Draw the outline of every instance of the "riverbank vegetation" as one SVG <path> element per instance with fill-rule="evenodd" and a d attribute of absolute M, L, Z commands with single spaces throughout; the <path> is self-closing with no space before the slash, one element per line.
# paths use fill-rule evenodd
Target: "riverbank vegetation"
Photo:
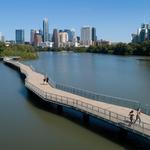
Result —
<path fill-rule="evenodd" d="M 142 43 L 131 43 L 127 44 L 125 43 L 121 43 L 109 45 L 92 46 L 91 46 L 87 48 L 83 47 L 73 48 L 75 47 L 61 48 L 46 48 L 42 50 L 47 51 L 65 51 L 82 52 L 97 53 L 106 54 L 123 55 L 131 55 L 146 56 L 150 56 L 150 41 L 146 41 Z"/>
<path fill-rule="evenodd" d="M 4 43 L 0 43 L 0 57 L 9 56 L 19 56 L 23 58 L 24 59 L 34 59 L 38 58 L 37 51 L 51 51 L 58 52 L 65 51 L 69 51 L 81 53 L 81 52 L 96 53 L 106 54 L 121 55 L 129 55 L 146 56 L 150 56 L 150 41 L 146 41 L 142 43 L 130 43 L 128 44 L 124 43 L 120 43 L 109 45 L 91 46 L 87 48 L 83 47 L 76 47 L 56 48 L 42 48 L 40 47 L 36 48 L 30 45 L 10 45 L 8 48 Z"/>
<path fill-rule="evenodd" d="M 38 56 L 35 48 L 29 45 L 11 45 L 7 47 L 4 43 L 0 43 L 0 57 L 9 56 L 19 56 L 23 59 L 25 60 L 28 59 L 34 59 L 38 58 Z"/>

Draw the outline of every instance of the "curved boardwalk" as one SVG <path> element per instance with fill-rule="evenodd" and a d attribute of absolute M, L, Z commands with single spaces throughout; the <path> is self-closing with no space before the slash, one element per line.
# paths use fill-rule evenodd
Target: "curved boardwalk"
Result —
<path fill-rule="evenodd" d="M 25 82 L 25 86 L 34 93 L 43 99 L 43 100 L 48 101 L 52 103 L 58 104 L 60 106 L 64 106 L 73 108 L 82 112 L 87 116 L 91 115 L 97 118 L 107 121 L 107 122 L 119 127 L 124 130 L 127 131 L 132 132 L 147 138 L 150 139 L 150 116 L 143 113 L 141 113 L 141 119 L 142 121 L 139 126 L 138 121 L 130 126 L 129 123 L 129 117 L 128 115 L 131 110 L 130 108 L 118 106 L 117 105 L 109 104 L 102 102 L 97 101 L 80 96 L 63 91 L 55 88 L 49 84 L 43 84 L 44 75 L 34 71 L 32 68 L 17 61 L 13 60 L 9 58 L 4 58 L 4 62 L 9 65 L 10 65 L 19 69 L 21 73 L 25 74 L 26 77 Z"/>

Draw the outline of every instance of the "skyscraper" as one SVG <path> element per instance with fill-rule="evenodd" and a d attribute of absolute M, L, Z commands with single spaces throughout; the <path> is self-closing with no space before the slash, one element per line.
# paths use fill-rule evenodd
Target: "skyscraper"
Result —
<path fill-rule="evenodd" d="M 23 29 L 18 29 L 15 31 L 16 43 L 17 44 L 24 44 L 25 42 L 25 33 Z"/>
<path fill-rule="evenodd" d="M 52 42 L 54 42 L 54 47 L 59 47 L 59 34 L 57 29 L 54 29 L 53 32 Z"/>
<path fill-rule="evenodd" d="M 96 28 L 94 27 L 92 27 L 92 44 L 95 45 L 97 40 L 96 32 Z"/>
<path fill-rule="evenodd" d="M 89 27 L 82 27 L 81 30 L 81 45 L 86 47 L 90 47 L 88 46 L 92 45 L 92 35 L 91 28 Z"/>
<path fill-rule="evenodd" d="M 33 46 L 34 44 L 34 39 L 36 31 L 37 30 L 31 29 L 30 34 L 30 42 Z"/>
<path fill-rule="evenodd" d="M 5 42 L 5 38 L 4 35 L 2 35 L 1 31 L 0 34 L 0 42 Z"/>
<path fill-rule="evenodd" d="M 36 46 L 40 46 L 40 45 L 42 42 L 42 35 L 40 34 L 40 30 L 38 30 L 35 32 L 34 39 L 34 45 Z"/>
<path fill-rule="evenodd" d="M 2 35 L 1 40 L 1 42 L 5 42 L 5 37 L 6 36 Z"/>
<path fill-rule="evenodd" d="M 150 40 L 150 24 L 142 24 L 140 28 L 138 30 L 136 34 L 134 34 L 136 33 L 132 34 L 132 41 L 133 43 L 142 42 L 149 40 Z"/>
<path fill-rule="evenodd" d="M 65 47 L 66 43 L 67 45 L 68 39 L 68 33 L 66 32 L 60 32 L 59 35 L 59 39 L 61 47 Z"/>
<path fill-rule="evenodd" d="M 43 21 L 43 42 L 47 42 L 48 40 L 49 32 L 49 28 L 48 19 L 46 17 Z"/>
<path fill-rule="evenodd" d="M 67 29 L 65 29 L 64 32 L 66 32 L 68 35 L 68 41 L 71 42 L 75 42 L 75 37 L 76 39 L 75 35 L 76 37 L 75 30 L 71 29 L 73 30 Z"/>

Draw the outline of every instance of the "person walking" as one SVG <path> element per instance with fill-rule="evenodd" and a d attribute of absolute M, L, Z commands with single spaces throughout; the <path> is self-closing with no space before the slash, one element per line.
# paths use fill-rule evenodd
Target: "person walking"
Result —
<path fill-rule="evenodd" d="M 136 118 L 134 122 L 134 123 L 138 122 L 136 121 L 139 120 L 139 125 L 141 122 L 141 117 L 140 119 L 141 112 L 140 108 L 138 109 L 137 110 Z"/>
<path fill-rule="evenodd" d="M 129 125 L 130 127 L 133 122 L 134 112 L 132 109 L 129 113 L 130 121 Z"/>
<path fill-rule="evenodd" d="M 44 76 L 43 81 L 43 85 L 44 85 L 46 80 Z"/>

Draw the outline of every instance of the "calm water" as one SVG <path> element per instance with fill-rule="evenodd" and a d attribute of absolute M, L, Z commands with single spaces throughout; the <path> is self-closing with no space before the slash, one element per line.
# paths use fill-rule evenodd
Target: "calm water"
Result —
<path fill-rule="evenodd" d="M 17 72 L 1 63 L 0 64 L 0 149 L 3 150 L 56 150 L 62 149 L 63 150 L 92 150 L 90 149 L 97 150 L 101 149 L 106 150 L 117 150 L 134 149 L 133 145 L 134 141 L 130 143 L 131 137 L 126 142 L 119 139 L 117 135 L 110 135 L 116 133 L 104 127 L 100 128 L 101 124 L 97 120 L 91 119 L 91 127 L 85 127 L 81 120 L 81 114 L 74 112 L 66 109 L 63 116 L 56 113 L 53 107 L 50 113 L 49 111 L 39 107 L 39 105 L 34 103 L 33 97 L 31 97 L 26 89 L 22 80 Z M 100 55 L 65 53 L 40 53 L 40 59 L 38 60 L 25 62 L 31 65 L 40 71 L 52 77 L 57 82 L 101 93 L 116 96 L 134 99 L 141 101 L 141 102 L 150 104 L 149 97 L 150 99 L 150 91 L 149 93 L 150 85 L 150 61 L 140 61 L 135 57 L 121 57 Z M 104 134 L 104 132 L 109 132 L 112 134 Z M 73 114 L 70 118 L 69 111 Z"/>
<path fill-rule="evenodd" d="M 150 61 L 146 61 L 138 60 L 142 57 L 130 57 L 110 56 L 106 55 L 88 54 L 61 53 L 41 53 L 39 60 L 27 62 L 27 64 L 34 66 L 36 69 L 49 76 L 55 81 L 59 83 L 84 89 L 95 92 L 118 97 L 127 98 L 139 101 L 146 104 L 150 104 L 150 91 L 149 93 L 150 85 Z"/>

